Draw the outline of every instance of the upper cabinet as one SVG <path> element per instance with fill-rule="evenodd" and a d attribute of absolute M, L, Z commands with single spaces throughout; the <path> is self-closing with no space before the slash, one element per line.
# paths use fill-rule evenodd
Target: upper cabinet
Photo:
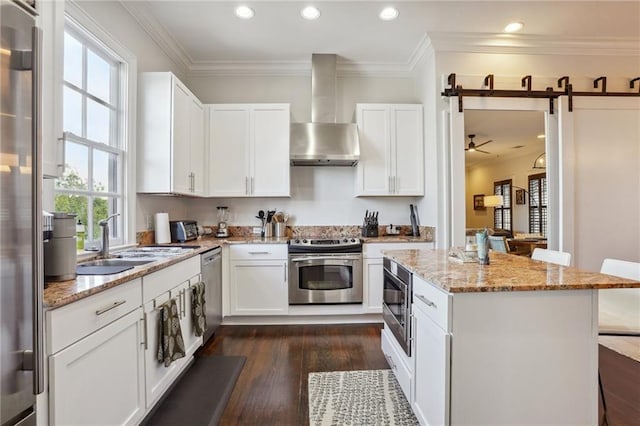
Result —
<path fill-rule="evenodd" d="M 138 126 L 139 130 L 137 164 L 137 191 L 144 193 L 169 193 L 198 196 L 205 196 L 204 161 L 204 108 L 198 99 L 191 93 L 187 87 L 170 72 L 152 72 L 140 74 L 140 89 Z"/>
<path fill-rule="evenodd" d="M 290 197 L 289 137 L 290 129 L 290 108 L 288 104 L 221 104 L 219 105 L 207 105 L 209 122 L 208 195 L 218 197 Z"/>
<path fill-rule="evenodd" d="M 63 80 L 63 57 L 62 53 L 64 41 L 64 1 L 38 1 L 37 5 L 38 15 L 38 25 L 42 30 L 43 34 L 42 45 L 42 159 L 43 175 L 48 178 L 54 178 L 61 177 L 64 171 L 64 155 L 62 104 L 63 98 L 62 94 Z"/>
<path fill-rule="evenodd" d="M 360 139 L 360 159 L 357 166 L 356 196 L 424 196 L 423 119 L 422 105 L 410 104 L 357 104 L 356 113 Z"/>

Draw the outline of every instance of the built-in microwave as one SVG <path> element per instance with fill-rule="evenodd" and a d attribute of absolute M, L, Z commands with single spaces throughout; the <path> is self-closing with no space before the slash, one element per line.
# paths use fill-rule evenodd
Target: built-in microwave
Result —
<path fill-rule="evenodd" d="M 388 327 L 399 344 L 408 356 L 411 356 L 411 316 L 412 294 L 412 273 L 408 270 L 390 259 L 384 257 L 383 262 L 384 269 L 383 278 L 383 319 L 386 327 Z"/>

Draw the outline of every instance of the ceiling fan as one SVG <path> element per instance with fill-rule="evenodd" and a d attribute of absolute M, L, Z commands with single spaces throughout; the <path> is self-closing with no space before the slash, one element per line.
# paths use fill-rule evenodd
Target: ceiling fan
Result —
<path fill-rule="evenodd" d="M 493 140 L 489 140 L 484 142 L 477 145 L 474 143 L 473 139 L 477 135 L 473 134 L 469 134 L 468 136 L 470 140 L 470 141 L 467 148 L 465 148 L 465 151 L 476 152 L 480 152 L 486 154 L 491 154 L 488 152 L 483 150 L 477 149 L 491 142 Z"/>

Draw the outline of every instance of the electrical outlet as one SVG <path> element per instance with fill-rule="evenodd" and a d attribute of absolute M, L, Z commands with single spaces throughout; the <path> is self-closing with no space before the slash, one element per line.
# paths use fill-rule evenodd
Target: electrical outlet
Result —
<path fill-rule="evenodd" d="M 153 230 L 154 228 L 154 222 L 153 215 L 146 215 L 145 219 L 146 223 L 146 229 L 149 230 Z"/>
<path fill-rule="evenodd" d="M 252 227 L 252 234 L 260 235 L 262 232 L 262 228 L 260 227 Z"/>

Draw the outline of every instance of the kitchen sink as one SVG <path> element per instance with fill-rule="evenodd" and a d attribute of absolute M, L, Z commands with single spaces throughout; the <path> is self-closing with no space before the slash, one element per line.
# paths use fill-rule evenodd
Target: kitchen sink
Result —
<path fill-rule="evenodd" d="M 102 259 L 84 263 L 78 266 L 86 267 L 87 266 L 129 266 L 134 267 L 154 262 L 158 259 L 136 260 L 132 260 L 120 258 L 115 259 Z"/>

